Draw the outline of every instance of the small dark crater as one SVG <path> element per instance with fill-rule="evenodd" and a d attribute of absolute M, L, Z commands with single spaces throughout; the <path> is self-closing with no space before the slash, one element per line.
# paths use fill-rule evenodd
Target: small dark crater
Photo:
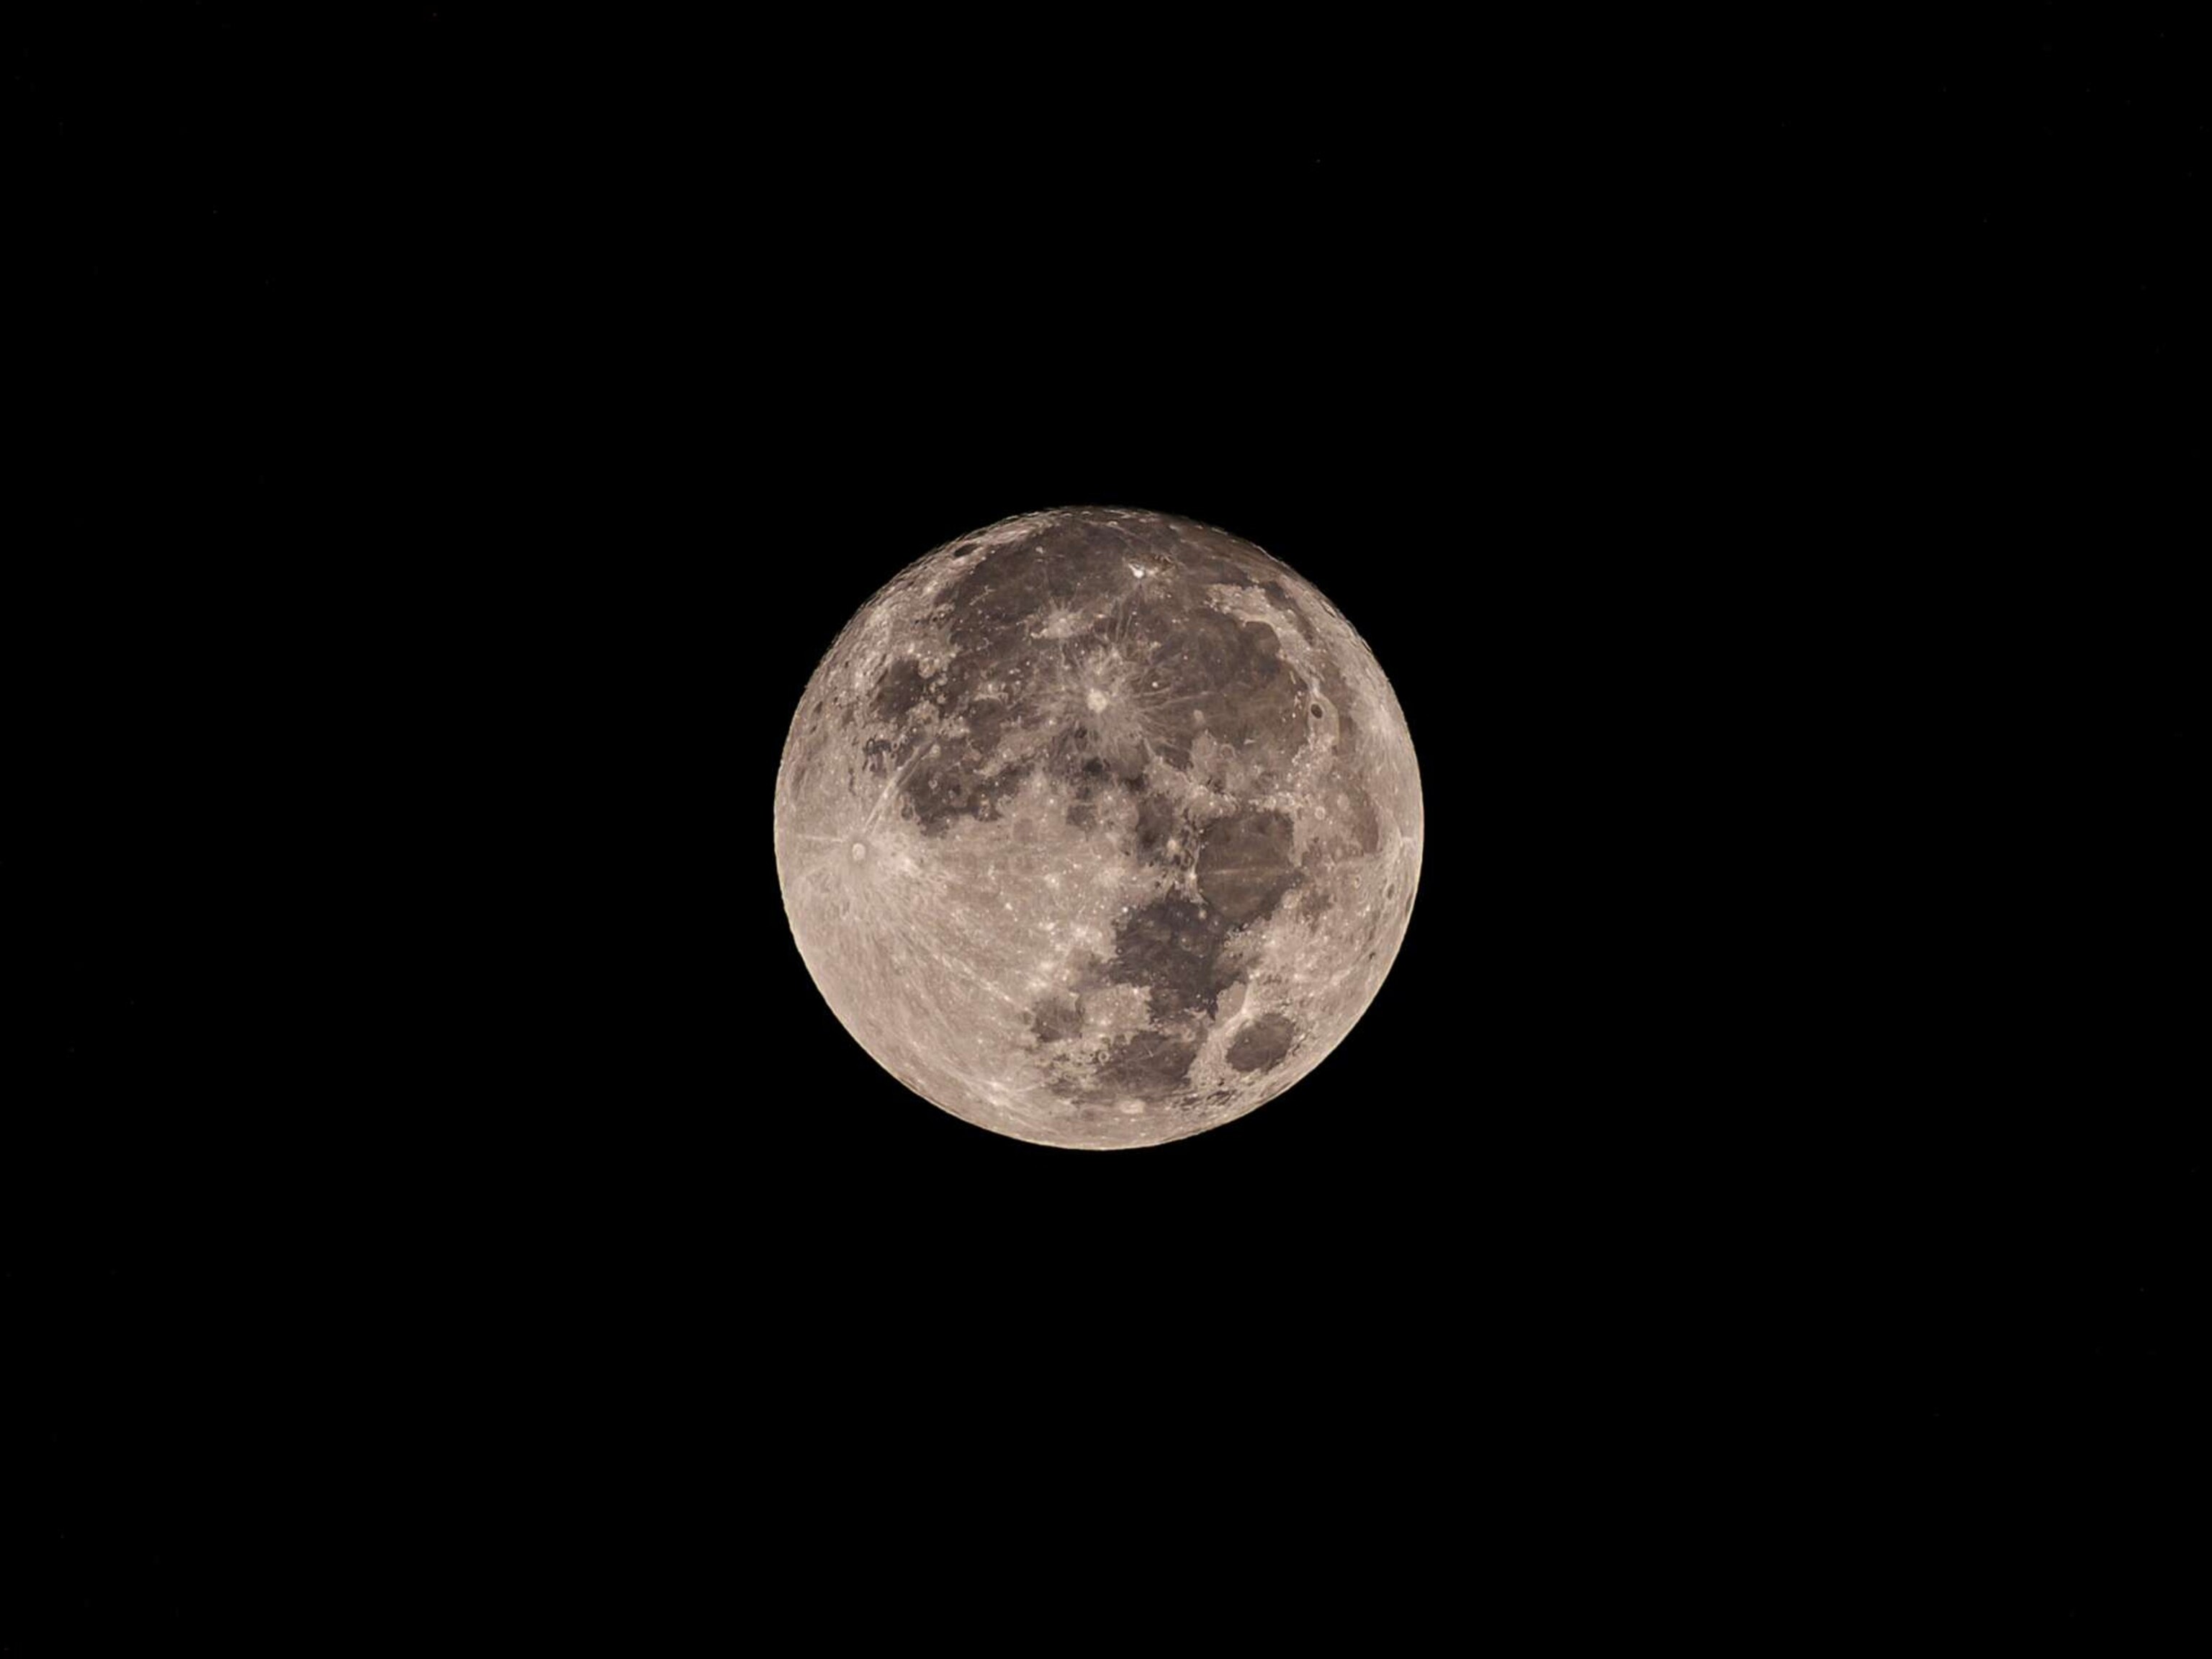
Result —
<path fill-rule="evenodd" d="M 868 738 L 863 746 L 866 769 L 872 775 L 882 775 L 885 769 L 884 757 L 896 747 L 890 739 L 880 736 Z"/>
<path fill-rule="evenodd" d="M 1312 717 L 1317 720 L 1324 717 L 1324 710 L 1322 705 L 1317 702 L 1311 705 L 1310 712 Z"/>
<path fill-rule="evenodd" d="M 1249 1023 L 1231 1042 L 1226 1054 L 1227 1063 L 1243 1073 L 1267 1070 L 1279 1064 L 1288 1053 L 1296 1038 L 1296 1028 L 1289 1018 L 1279 1012 L 1268 1012 Z"/>
<path fill-rule="evenodd" d="M 1098 757 L 1093 757 L 1083 762 L 1079 770 L 1086 776 L 1096 779 L 1104 776 L 1108 769 L 1105 762 Z"/>
<path fill-rule="evenodd" d="M 1065 819 L 1071 826 L 1085 830 L 1095 828 L 1097 823 L 1097 810 L 1094 804 L 1087 800 L 1077 800 L 1070 804 L 1066 810 Z"/>

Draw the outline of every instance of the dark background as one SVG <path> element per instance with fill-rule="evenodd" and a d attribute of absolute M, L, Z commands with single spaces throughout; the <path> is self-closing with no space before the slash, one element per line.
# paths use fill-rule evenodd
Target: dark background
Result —
<path fill-rule="evenodd" d="M 739 1535 L 774 1534 L 772 1579 L 837 1579 L 877 1528 L 935 1537 L 968 1505 L 1054 1583 L 1094 1534 L 1267 1545 L 1255 1597 L 1373 1620 L 1510 1580 L 1593 1620 L 1657 1601 L 1746 1620 L 1815 1558 L 1899 1605 L 1929 1595 L 2105 1630 L 2153 1605 L 2168 1559 L 2146 1534 L 2107 1565 L 2080 1518 L 2139 1513 L 2199 1452 L 2203 1170 L 2184 1065 L 2196 704 L 2185 694 L 2203 210 L 2201 27 L 2058 5 L 1905 37 L 1644 38 L 1109 22 L 1042 32 L 512 19 L 471 8 L 196 7 L 9 26 L 9 109 L 24 171 L 16 530 L 1 616 L 15 699 L 8 810 L 4 1331 L 55 1498 L 10 1498 L 24 1542 L 0 1652 L 104 1651 L 143 1637 L 308 1639 L 372 1573 L 406 1606 L 600 1605 L 684 1623 Z M 1319 1072 L 1256 1115 L 1182 1146 L 1085 1157 L 989 1137 L 905 1094 L 842 1034 L 805 978 L 775 894 L 768 802 L 785 720 L 837 627 L 904 562 L 1007 513 L 1091 501 L 1188 513 L 1263 544 L 1328 592 L 1392 676 L 1421 754 L 1430 839 L 1406 949 L 1369 1016 Z M 1577 1576 L 1655 1534 L 1725 1539 L 1696 1571 L 1620 1569 L 1607 1597 Z"/>

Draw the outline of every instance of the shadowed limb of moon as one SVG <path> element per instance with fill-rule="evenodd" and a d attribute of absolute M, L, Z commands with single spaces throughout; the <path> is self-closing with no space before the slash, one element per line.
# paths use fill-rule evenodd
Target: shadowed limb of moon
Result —
<path fill-rule="evenodd" d="M 1403 939 L 1419 878 L 1423 830 L 1419 771 L 1402 711 L 1368 647 L 1317 589 L 1255 546 L 1194 520 L 1127 508 L 1072 507 L 1014 517 L 937 549 L 896 575 L 847 623 L 805 688 L 785 744 L 774 813 L 778 874 L 795 943 L 831 1010 L 873 1058 L 915 1091 L 964 1120 L 1024 1140 L 1087 1149 L 1136 1146 L 1183 1138 L 1247 1113 L 1297 1082 L 1338 1044 L 1373 1000 Z"/>

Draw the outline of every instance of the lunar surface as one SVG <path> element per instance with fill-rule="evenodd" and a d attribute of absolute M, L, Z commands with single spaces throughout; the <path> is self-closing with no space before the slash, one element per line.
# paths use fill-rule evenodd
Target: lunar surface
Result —
<path fill-rule="evenodd" d="M 1080 1148 L 1126 1148 L 1181 1139 L 1239 1117 L 1282 1092 L 1322 1060 L 1370 1006 L 1400 948 L 1414 897 L 1424 832 L 1418 769 L 1402 710 L 1367 645 L 1317 589 L 1257 547 L 1206 525 L 1158 513 L 1085 506 L 1016 516 L 935 550 L 893 578 L 848 623 L 807 685 L 786 741 L 776 789 L 774 837 L 786 911 L 803 959 L 837 1018 L 872 1057 L 915 1092 L 972 1124 L 1029 1141 Z"/>

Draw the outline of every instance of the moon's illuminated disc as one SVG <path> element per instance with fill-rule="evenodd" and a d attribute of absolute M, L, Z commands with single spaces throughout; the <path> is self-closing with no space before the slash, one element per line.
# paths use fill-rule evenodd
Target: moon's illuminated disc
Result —
<path fill-rule="evenodd" d="M 1237 1117 L 1280 1093 L 1329 1054 L 1370 1003 L 1401 946 L 1419 877 L 1423 829 L 1418 767 L 1401 708 L 1365 642 L 1316 588 L 1262 550 L 1221 531 L 1166 514 L 1073 507 L 1012 518 L 941 547 L 902 571 L 852 617 L 809 682 L 787 736 L 776 787 L 775 844 L 786 910 L 802 957 L 830 1006 L 868 1053 L 914 1091 L 969 1122 L 1025 1140 L 1074 1147 L 1121 1148 L 1182 1138 Z"/>

